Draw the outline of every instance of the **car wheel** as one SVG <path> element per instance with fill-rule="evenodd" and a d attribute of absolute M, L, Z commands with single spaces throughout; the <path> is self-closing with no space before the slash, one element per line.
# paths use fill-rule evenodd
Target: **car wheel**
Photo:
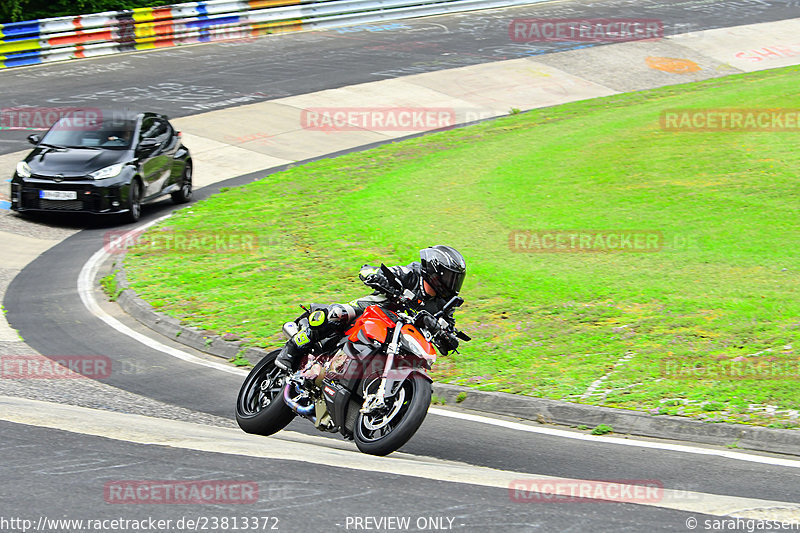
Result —
<path fill-rule="evenodd" d="M 192 194 L 192 165 L 191 161 L 187 161 L 184 170 L 180 190 L 171 194 L 172 201 L 177 204 L 190 202 Z"/>
<path fill-rule="evenodd" d="M 132 180 L 130 187 L 127 218 L 129 222 L 137 222 L 141 216 L 141 209 L 142 187 L 138 180 Z"/>

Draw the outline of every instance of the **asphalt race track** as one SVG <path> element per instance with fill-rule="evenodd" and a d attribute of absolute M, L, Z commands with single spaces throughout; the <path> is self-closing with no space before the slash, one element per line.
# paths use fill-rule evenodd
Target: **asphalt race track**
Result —
<path fill-rule="evenodd" d="M 43 389 L 38 399 L 115 412 L 97 418 L 97 428 L 86 433 L 0 419 L 0 480 L 0 532 L 23 531 L 21 524 L 2 521 L 17 517 L 37 522 L 40 517 L 97 520 L 117 518 L 171 520 L 158 531 L 234 531 L 232 524 L 211 526 L 214 517 L 259 517 L 259 530 L 304 531 L 680 531 L 748 531 L 745 519 L 800 517 L 797 503 L 788 512 L 780 502 L 800 502 L 800 461 L 765 454 L 722 457 L 717 447 L 670 449 L 574 440 L 430 413 L 417 435 L 398 453 L 375 464 L 361 457 L 352 443 L 316 432 L 308 422 L 294 422 L 275 440 L 297 450 L 296 460 L 281 454 L 258 456 L 237 447 L 232 410 L 242 376 L 170 358 L 112 329 L 86 309 L 78 294 L 76 281 L 83 266 L 102 245 L 113 222 L 79 217 L 68 225 L 82 230 L 40 255 L 13 279 L 2 302 L 9 322 L 32 348 L 46 356 L 93 355 L 110 357 L 120 370 L 98 384 L 82 382 Z M 552 52 L 562 49 L 559 44 L 508 44 L 508 19 L 529 17 L 658 18 L 664 20 L 668 34 L 800 17 L 798 1 L 612 0 L 605 2 L 567 2 L 351 28 L 277 36 L 251 41 L 193 46 L 1 72 L 2 106 L 98 106 L 124 102 L 178 117 L 263 100 L 413 74 Z M 614 480 L 632 485 L 647 480 L 686 496 L 670 509 L 655 502 L 530 502 L 489 481 L 497 471 L 585 480 Z M 109 481 L 146 479 L 239 480 L 258 484 L 258 502 L 234 505 L 219 503 L 161 505 L 109 503 L 103 489 Z M 219 444 L 175 443 L 154 430 L 152 444 L 126 437 L 135 420 L 114 427 L 111 417 L 134 414 L 173 419 L 181 432 L 205 426 L 220 431 Z M 720 497 L 741 498 L 741 522 L 713 527 L 723 508 Z M 27 148 L 20 131 L 0 131 L 0 154 Z M 197 190 L 195 200 L 255 178 L 250 174 Z M 142 223 L 169 213 L 174 207 L 167 200 L 146 210 Z M 133 329 L 145 330 L 109 304 L 107 310 Z M 75 524 L 47 531 L 90 531 Z M 447 477 L 450 468 L 465 470 L 463 477 Z M 187 527 L 186 520 L 199 521 L 208 527 Z"/>

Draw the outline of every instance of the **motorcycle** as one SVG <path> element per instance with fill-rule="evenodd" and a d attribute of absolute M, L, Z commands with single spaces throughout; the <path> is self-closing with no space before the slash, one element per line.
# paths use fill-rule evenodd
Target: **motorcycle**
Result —
<path fill-rule="evenodd" d="M 239 392 L 236 405 L 236 420 L 245 432 L 267 436 L 282 430 L 297 416 L 308 419 L 319 431 L 337 433 L 354 442 L 361 452 L 383 457 L 400 448 L 414 435 L 426 417 L 431 400 L 432 380 L 428 374 L 438 355 L 434 346 L 441 347 L 450 335 L 469 342 L 470 338 L 443 318 L 452 310 L 463 304 L 463 299 L 455 295 L 435 316 L 424 310 L 416 312 L 412 305 L 412 291 L 399 291 L 400 283 L 386 265 L 381 265 L 381 271 L 397 290 L 380 287 L 388 296 L 387 304 L 370 305 L 344 333 L 331 336 L 316 343 L 291 373 L 273 365 L 280 350 L 271 351 L 250 371 Z M 309 309 L 297 320 L 285 323 L 282 329 L 287 339 L 308 326 Z"/>

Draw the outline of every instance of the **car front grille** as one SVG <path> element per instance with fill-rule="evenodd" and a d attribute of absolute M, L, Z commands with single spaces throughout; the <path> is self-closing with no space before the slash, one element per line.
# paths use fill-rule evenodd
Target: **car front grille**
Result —
<path fill-rule="evenodd" d="M 36 174 L 32 174 L 30 179 L 53 181 L 51 182 L 60 183 L 66 181 L 86 180 L 87 176 L 83 175 L 75 176 L 66 176 L 60 175 L 57 181 L 55 176 L 47 175 Z"/>
<path fill-rule="evenodd" d="M 84 209 L 83 202 L 82 200 L 51 200 L 39 199 L 39 209 L 48 210 L 56 210 L 79 211 Z"/>
<path fill-rule="evenodd" d="M 75 212 L 79 211 L 92 212 L 105 212 L 110 210 L 110 202 L 114 200 L 119 201 L 119 190 L 91 189 L 85 186 L 75 187 L 54 184 L 42 188 L 50 190 L 71 190 L 77 192 L 77 198 L 73 200 L 52 200 L 40 198 L 40 187 L 24 187 L 19 196 L 19 208 L 24 209 Z"/>

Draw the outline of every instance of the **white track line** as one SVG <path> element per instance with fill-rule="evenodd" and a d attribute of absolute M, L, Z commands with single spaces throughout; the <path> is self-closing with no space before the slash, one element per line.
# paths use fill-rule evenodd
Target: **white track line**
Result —
<path fill-rule="evenodd" d="M 222 363 L 205 360 L 191 354 L 164 344 L 130 328 L 104 311 L 97 302 L 94 292 L 94 282 L 100 267 L 110 254 L 105 246 L 99 250 L 85 263 L 80 272 L 77 284 L 80 297 L 85 306 L 91 313 L 114 329 L 153 349 L 185 361 L 229 373 L 245 376 L 248 372 Z M 124 234 L 121 238 L 121 242 L 127 242 L 128 237 L 149 227 L 156 224 L 169 217 L 168 215 L 142 225 Z"/>
<path fill-rule="evenodd" d="M 610 444 L 719 457 L 729 459 L 776 466 L 800 468 L 800 461 L 782 458 L 754 455 L 731 451 L 696 447 L 692 446 L 591 435 L 561 429 L 538 427 L 482 416 L 434 408 L 430 408 L 429 413 L 436 415 L 520 431 L 603 444 Z M 242 376 L 247 375 L 246 371 L 223 364 L 205 360 L 176 348 L 170 347 L 130 328 L 102 310 L 95 299 L 94 288 L 94 281 L 100 266 L 110 254 L 104 246 L 92 256 L 81 269 L 78 280 L 78 291 L 85 306 L 91 313 L 111 327 L 153 349 L 187 362 Z M 168 215 L 138 227 L 122 236 L 123 242 L 129 235 L 143 230 L 167 218 Z"/>
<path fill-rule="evenodd" d="M 647 441 L 634 440 L 616 437 L 600 436 L 552 428 L 530 426 L 525 424 L 490 418 L 483 416 L 434 408 L 430 408 L 429 413 L 462 420 L 502 427 L 508 429 L 590 442 L 628 446 L 713 456 L 776 466 L 800 468 L 800 461 L 775 457 L 755 455 L 732 451 L 709 448 L 702 448 L 685 445 Z"/>

